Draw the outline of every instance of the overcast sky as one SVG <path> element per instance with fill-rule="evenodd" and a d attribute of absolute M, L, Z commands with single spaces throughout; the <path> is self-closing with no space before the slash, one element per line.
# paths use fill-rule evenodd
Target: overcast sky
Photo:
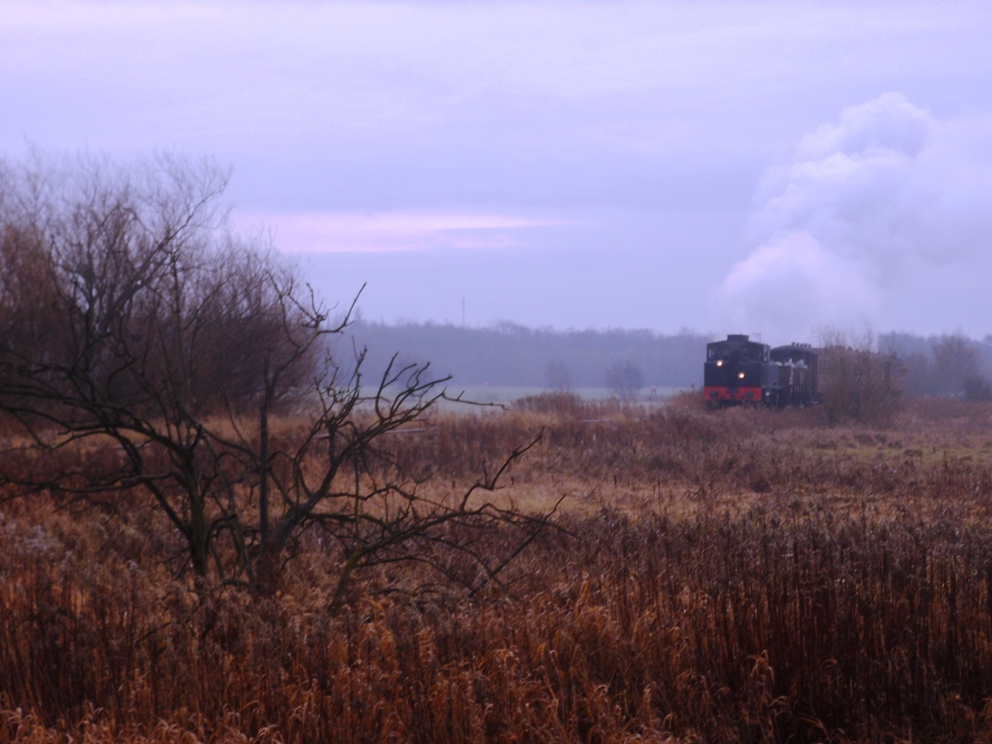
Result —
<path fill-rule="evenodd" d="M 31 145 L 53 151 L 107 152 L 125 158 L 161 149 L 212 157 L 233 171 L 229 195 L 238 227 L 270 229 L 280 250 L 296 254 L 325 297 L 344 300 L 368 282 L 360 305 L 368 318 L 461 321 L 476 325 L 500 320 L 559 327 L 627 327 L 761 333 L 768 342 L 812 337 L 815 328 L 872 325 L 879 330 L 992 332 L 992 61 L 992 3 L 602 2 L 279 3 L 247 2 L 145 3 L 0 2 L 0 151 L 21 159 Z"/>

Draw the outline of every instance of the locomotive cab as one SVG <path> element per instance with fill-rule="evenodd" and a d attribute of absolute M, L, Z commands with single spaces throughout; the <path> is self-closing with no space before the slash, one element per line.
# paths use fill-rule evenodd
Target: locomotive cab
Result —
<path fill-rule="evenodd" d="M 769 345 L 751 341 L 746 334 L 728 335 L 726 340 L 707 344 L 707 357 L 704 367 L 704 397 L 710 404 L 725 405 L 736 403 L 760 403 L 764 398 L 764 390 L 774 384 L 773 375 L 774 371 L 769 359 Z"/>

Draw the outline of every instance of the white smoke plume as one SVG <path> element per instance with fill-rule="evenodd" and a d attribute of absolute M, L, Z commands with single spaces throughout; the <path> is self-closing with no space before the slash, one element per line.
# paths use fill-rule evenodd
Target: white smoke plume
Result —
<path fill-rule="evenodd" d="M 815 327 L 849 327 L 863 323 L 899 325 L 892 307 L 911 305 L 912 286 L 919 286 L 918 274 L 957 264 L 963 271 L 986 260 L 992 250 L 992 127 L 986 118 L 937 119 L 899 93 L 890 93 L 864 104 L 843 109 L 838 123 L 824 125 L 800 141 L 790 162 L 771 171 L 757 197 L 747 230 L 755 250 L 732 270 L 716 290 L 718 312 L 730 328 L 764 333 L 778 340 L 808 338 Z"/>

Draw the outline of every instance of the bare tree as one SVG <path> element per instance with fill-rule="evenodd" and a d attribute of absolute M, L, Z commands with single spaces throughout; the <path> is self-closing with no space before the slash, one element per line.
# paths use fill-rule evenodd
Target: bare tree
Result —
<path fill-rule="evenodd" d="M 992 400 L 992 386 L 988 379 L 979 375 L 975 375 L 965 379 L 963 383 L 963 391 L 965 399 L 972 401 L 985 401 Z"/>
<path fill-rule="evenodd" d="M 606 373 L 606 383 L 611 392 L 625 402 L 631 402 L 636 399 L 637 395 L 644 385 L 644 376 L 639 366 L 629 360 L 616 360 L 608 366 Z"/>
<path fill-rule="evenodd" d="M 964 394 L 966 381 L 980 378 L 977 354 L 970 340 L 965 336 L 960 333 L 942 336 L 932 343 L 932 375 L 934 394 L 951 396 Z"/>
<path fill-rule="evenodd" d="M 915 396 L 934 395 L 933 367 L 932 360 L 928 354 L 916 351 L 907 355 L 904 361 L 906 369 L 905 384 L 905 392 L 909 395 Z"/>
<path fill-rule="evenodd" d="M 564 361 L 560 360 L 553 360 L 548 362 L 546 369 L 546 379 L 548 387 L 552 391 L 556 393 L 567 393 L 571 392 L 572 384 L 571 376 L 568 367 Z"/>
<path fill-rule="evenodd" d="M 360 372 L 365 353 L 359 351 L 347 374 L 327 354 L 326 340 L 349 325 L 350 311 L 331 324 L 328 311 L 274 253 L 231 236 L 218 206 L 227 178 L 213 166 L 162 158 L 131 170 L 89 160 L 48 175 L 32 171 L 5 178 L 0 253 L 7 273 L 0 298 L 0 408 L 20 429 L 0 455 L 1 474 L 9 484 L 91 502 L 147 494 L 183 539 L 185 559 L 200 584 L 208 577 L 272 592 L 290 545 L 304 530 L 315 526 L 333 536 L 344 553 L 338 595 L 356 568 L 385 560 L 429 560 L 428 544 L 472 556 L 486 581 L 496 576 L 503 566 L 486 564 L 472 548 L 479 532 L 498 524 L 517 533 L 519 548 L 547 525 L 547 516 L 531 518 L 479 496 L 494 491 L 500 476 L 528 447 L 512 451 L 454 501 L 433 498 L 422 489 L 429 473 L 410 477 L 394 468 L 381 438 L 420 417 L 444 395 L 444 378 L 431 377 L 427 365 L 390 366 L 368 394 Z M 273 437 L 271 416 L 296 410 L 297 436 Z M 62 184 L 50 192 L 32 187 L 35 183 Z"/>
<path fill-rule="evenodd" d="M 355 568 L 413 560 L 440 567 L 439 550 L 469 555 L 480 572 L 468 581 L 474 591 L 497 576 L 506 564 L 501 558 L 492 564 L 473 548 L 493 526 L 516 533 L 516 554 L 548 524 L 548 515 L 528 516 L 509 506 L 500 506 L 489 497 L 508 468 L 537 442 L 538 438 L 515 449 L 490 470 L 484 464 L 482 474 L 457 497 L 435 495 L 429 488 L 434 471 L 404 472 L 386 443 L 386 434 L 402 432 L 446 396 L 442 380 L 430 376 L 428 365 L 391 365 L 369 389 L 362 381 L 363 351 L 344 380 L 335 366 L 316 386 L 315 414 L 308 418 L 306 430 L 284 446 L 267 448 L 264 453 L 243 433 L 223 444 L 243 460 L 242 472 L 253 472 L 268 458 L 269 466 L 264 469 L 274 496 L 270 504 L 260 503 L 256 553 L 249 550 L 239 529 L 238 507 L 231 507 L 225 528 L 239 557 L 234 578 L 244 577 L 252 585 L 267 587 L 275 584 L 287 546 L 307 527 L 317 528 L 340 547 L 344 561 L 333 602 L 338 603 Z M 264 478 L 256 485 L 260 494 L 268 487 Z"/>
<path fill-rule="evenodd" d="M 46 180 L 64 184 L 62 191 L 35 200 L 36 209 L 6 223 L 4 256 L 12 255 L 25 235 L 34 235 L 33 292 L 47 301 L 47 318 L 37 327 L 23 321 L 14 292 L 4 297 L 4 325 L 13 331 L 0 359 L 4 387 L 0 405 L 23 425 L 40 469 L 35 482 L 58 492 L 84 495 L 141 488 L 150 493 L 184 538 L 195 574 L 206 576 L 213 528 L 208 504 L 223 470 L 210 452 L 209 417 L 228 406 L 243 407 L 266 395 L 266 365 L 273 354 L 294 362 L 324 332 L 320 307 L 283 304 L 293 279 L 258 249 L 235 243 L 225 231 L 217 202 L 227 179 L 209 163 L 195 166 L 165 158 L 131 171 L 112 169 L 108 163 L 88 161 L 58 170 Z M 45 456 L 109 441 L 116 443 L 115 458 L 103 457 L 104 467 L 51 471 Z"/>
<path fill-rule="evenodd" d="M 925 340 L 920 337 L 918 346 L 905 356 L 906 375 L 905 380 L 905 392 L 912 395 L 981 397 L 983 377 L 980 356 L 981 344 L 958 333 Z"/>

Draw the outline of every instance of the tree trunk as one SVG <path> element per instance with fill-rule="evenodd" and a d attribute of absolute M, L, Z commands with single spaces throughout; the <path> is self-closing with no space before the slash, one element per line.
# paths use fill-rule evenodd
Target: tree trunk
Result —
<path fill-rule="evenodd" d="M 259 551 L 255 566 L 255 589 L 260 596 L 266 597 L 274 595 L 280 584 L 281 574 L 280 546 L 270 539 L 262 542 Z"/>
<path fill-rule="evenodd" d="M 269 413 L 271 405 L 272 387 L 269 381 L 269 359 L 266 355 L 264 367 L 265 390 L 260 408 L 259 453 L 259 528 L 263 549 L 269 538 L 268 472 L 269 466 Z"/>
<path fill-rule="evenodd" d="M 209 572 L 209 548 L 205 525 L 202 513 L 194 516 L 191 522 L 188 540 L 190 557 L 195 576 L 199 579 L 205 579 Z"/>

